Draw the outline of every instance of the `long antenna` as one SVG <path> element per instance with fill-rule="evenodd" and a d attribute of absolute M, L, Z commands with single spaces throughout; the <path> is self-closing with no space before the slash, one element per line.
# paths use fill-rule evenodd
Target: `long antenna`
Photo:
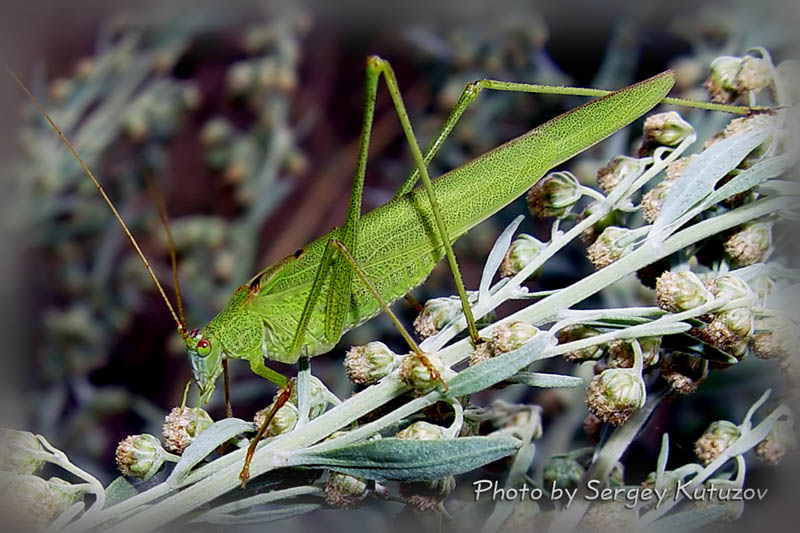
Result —
<path fill-rule="evenodd" d="M 164 227 L 168 243 L 170 260 L 177 306 L 177 312 L 183 332 L 187 331 L 184 311 L 182 299 L 182 293 L 178 274 L 176 250 L 174 240 L 169 222 L 165 205 L 158 186 L 150 174 L 145 174 L 146 181 L 158 210 L 162 223 Z"/>
<path fill-rule="evenodd" d="M 109 207 L 139 256 L 178 327 L 180 334 L 185 338 L 188 334 L 185 326 L 179 318 L 146 257 L 113 203 L 107 195 L 103 188 L 76 150 L 44 108 L 7 63 L 2 62 L 15 81 L 37 108 L 67 147 L 94 184 L 101 196 Z"/>

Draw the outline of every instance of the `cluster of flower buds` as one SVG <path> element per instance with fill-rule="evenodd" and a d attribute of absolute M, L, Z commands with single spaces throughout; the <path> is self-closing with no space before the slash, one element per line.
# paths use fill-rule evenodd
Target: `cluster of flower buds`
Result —
<path fill-rule="evenodd" d="M 695 132 L 692 126 L 682 118 L 680 114 L 674 111 L 670 111 L 649 116 L 645 119 L 642 142 L 637 154 L 641 157 L 649 155 L 659 146 L 665 146 L 672 147 L 676 146 L 686 139 L 695 136 Z"/>
<path fill-rule="evenodd" d="M 0 428 L 0 471 L 10 472 L 20 475 L 35 475 L 40 471 L 45 462 L 41 456 L 44 452 L 40 442 L 35 435 L 29 432 L 5 428 Z"/>
<path fill-rule="evenodd" d="M 575 324 L 561 329 L 555 334 L 559 344 L 563 344 L 584 339 L 598 335 L 599 331 L 591 327 L 580 324 Z M 604 352 L 604 346 L 598 344 L 581 349 L 568 352 L 563 355 L 564 359 L 571 363 L 581 363 L 585 361 L 600 359 Z"/>
<path fill-rule="evenodd" d="M 775 314 L 755 318 L 754 332 L 750 339 L 750 346 L 755 356 L 764 359 L 780 358 L 785 359 L 791 358 L 797 350 L 799 345 L 798 326 L 787 316 L 783 314 Z"/>
<path fill-rule="evenodd" d="M 340 509 L 353 509 L 358 508 L 369 494 L 369 489 L 366 481 L 356 477 L 345 474 L 335 472 L 331 472 L 326 483 L 324 490 L 324 496 L 327 504 Z"/>
<path fill-rule="evenodd" d="M 632 230 L 622 227 L 610 226 L 605 228 L 592 244 L 587 249 L 587 255 L 589 260 L 598 270 L 606 267 L 617 261 L 632 251 L 635 243 L 632 237 Z"/>
<path fill-rule="evenodd" d="M 527 195 L 528 208 L 535 217 L 542 218 L 560 218 L 566 215 L 571 208 L 579 201 L 583 194 L 578 180 L 572 173 L 564 171 L 550 173 L 536 183 L 529 191 Z"/>
<path fill-rule="evenodd" d="M 413 323 L 415 330 L 420 337 L 424 339 L 435 334 L 454 320 L 462 311 L 461 303 L 458 297 L 442 297 L 430 299 L 426 302 L 422 310 Z"/>
<path fill-rule="evenodd" d="M 674 161 L 667 166 L 664 179 L 653 188 L 643 195 L 641 203 L 642 214 L 647 222 L 652 223 L 658 218 L 664 203 L 675 182 L 681 177 L 692 156 L 687 156 Z"/>
<path fill-rule="evenodd" d="M 374 341 L 362 346 L 354 346 L 347 352 L 344 362 L 346 373 L 352 382 L 362 385 L 368 385 L 378 381 L 396 369 L 400 364 L 402 357 L 394 353 L 384 344 L 378 341 Z"/>
<path fill-rule="evenodd" d="M 15 475 L 4 487 L 2 504 L 0 506 L 3 512 L 4 520 L 11 520 L 20 522 L 27 525 L 37 524 L 42 525 L 50 523 L 75 502 L 80 501 L 86 492 L 86 485 L 73 485 L 57 477 L 52 477 L 46 480 L 36 475 Z"/>
<path fill-rule="evenodd" d="M 581 234 L 581 240 L 588 245 L 594 243 L 600 234 L 607 228 L 611 226 L 618 226 L 621 222 L 621 218 L 618 211 L 614 210 L 604 215 L 591 226 L 585 229 Z M 579 221 L 582 221 L 602 209 L 602 205 L 600 201 L 595 201 L 586 206 L 579 216 Z"/>
<path fill-rule="evenodd" d="M 768 56 L 760 58 L 748 55 L 742 57 L 728 56 L 720 56 L 712 61 L 710 74 L 704 85 L 713 101 L 721 103 L 729 103 L 735 101 L 740 96 L 747 93 L 757 93 L 770 85 L 773 81 L 773 65 Z"/>
<path fill-rule="evenodd" d="M 273 437 L 287 433 L 293 430 L 297 423 L 299 418 L 299 412 L 295 404 L 291 401 L 288 401 L 278 409 L 270 421 L 265 434 L 266 436 Z M 266 421 L 276 403 L 274 401 L 269 406 L 255 413 L 253 421 L 256 428 L 261 428 Z"/>
<path fill-rule="evenodd" d="M 617 426 L 621 425 L 626 422 L 635 411 L 644 405 L 646 398 L 646 387 L 641 375 L 637 370 L 624 368 L 611 368 L 603 371 L 592 379 L 587 390 L 586 400 L 590 411 L 604 422 Z"/>
<path fill-rule="evenodd" d="M 599 169 L 597 175 L 597 184 L 604 193 L 609 194 L 622 182 L 626 182 L 630 183 L 644 172 L 646 165 L 646 160 L 641 158 L 635 158 L 619 155 L 613 158 L 604 166 Z"/>
<path fill-rule="evenodd" d="M 708 371 L 708 365 L 707 361 L 699 358 L 690 356 L 680 352 L 668 352 L 662 355 L 662 360 L 660 364 L 660 376 L 667 381 L 673 391 L 677 393 L 686 395 L 694 393 L 697 389 L 700 383 L 707 377 Z"/>
<path fill-rule="evenodd" d="M 663 273 L 656 281 L 656 296 L 659 307 L 666 311 L 676 313 L 690 310 L 713 301 L 714 296 L 696 274 L 690 271 L 673 272 L 669 271 Z"/>
<path fill-rule="evenodd" d="M 201 408 L 177 407 L 172 409 L 165 419 L 162 431 L 166 449 L 174 453 L 180 454 L 189 446 L 200 433 L 212 425 L 214 421 L 206 411 Z"/>
<path fill-rule="evenodd" d="M 542 473 L 542 478 L 546 487 L 552 487 L 554 483 L 559 488 L 573 489 L 579 485 L 584 474 L 585 470 L 583 466 L 569 454 L 553 455 L 544 467 Z"/>
<path fill-rule="evenodd" d="M 546 245 L 530 235 L 524 234 L 520 234 L 511 244 L 500 266 L 500 272 L 503 277 L 512 277 L 519 273 L 523 268 L 536 259 Z M 535 277 L 538 273 L 538 271 L 531 274 L 530 278 Z"/>
<path fill-rule="evenodd" d="M 785 455 L 795 447 L 797 443 L 794 431 L 794 418 L 787 418 L 785 419 L 779 419 L 775 421 L 766 437 L 756 445 L 755 450 L 758 457 L 769 464 L 776 465 L 782 460 Z"/>
<path fill-rule="evenodd" d="M 634 350 L 633 343 L 637 341 L 631 340 L 616 340 L 608 343 L 608 363 L 611 368 L 633 368 L 634 364 Z M 644 337 L 638 339 L 639 345 L 642 351 L 644 367 L 650 366 L 658 364 L 659 360 L 661 341 L 661 337 Z"/>
<path fill-rule="evenodd" d="M 434 440 L 440 440 L 445 438 L 446 428 L 426 421 L 418 421 L 411 424 L 396 434 L 396 437 L 402 439 L 423 441 Z"/>
<path fill-rule="evenodd" d="M 536 336 L 540 332 L 537 328 L 527 323 L 518 321 L 507 324 L 501 324 L 496 326 L 492 329 L 491 338 L 484 341 L 476 346 L 474 351 L 470 354 L 469 365 L 472 366 L 479 364 L 493 357 L 516 350 L 521 347 Z"/>
<path fill-rule="evenodd" d="M 400 367 L 399 374 L 400 380 L 418 392 L 425 392 L 438 385 L 444 385 L 444 381 L 455 374 L 436 354 L 426 354 L 422 355 L 412 351 L 403 358 Z"/>
<path fill-rule="evenodd" d="M 161 468 L 164 464 L 166 459 L 166 453 L 159 440 L 154 436 L 149 434 L 129 435 L 119 443 L 116 449 L 115 456 L 117 467 L 122 475 L 141 479 L 146 481 L 152 478 Z"/>
<path fill-rule="evenodd" d="M 731 260 L 732 267 L 743 267 L 766 261 L 773 251 L 772 240 L 772 230 L 773 224 L 769 222 L 753 222 L 743 226 L 724 241 L 724 248 Z"/>
<path fill-rule="evenodd" d="M 707 465 L 717 458 L 741 436 L 741 429 L 735 424 L 728 421 L 722 420 L 713 422 L 705 431 L 701 437 L 695 442 L 695 452 L 698 458 L 703 464 Z"/>
<path fill-rule="evenodd" d="M 750 336 L 753 334 L 755 317 L 753 305 L 758 299 L 745 281 L 733 275 L 729 274 L 713 278 L 706 283 L 709 290 L 717 299 L 735 300 L 740 299 L 745 299 L 746 303 L 716 312 L 705 318 L 710 319 L 708 325 L 702 328 L 693 330 L 701 339 L 739 359 L 743 358 L 746 354 Z"/>

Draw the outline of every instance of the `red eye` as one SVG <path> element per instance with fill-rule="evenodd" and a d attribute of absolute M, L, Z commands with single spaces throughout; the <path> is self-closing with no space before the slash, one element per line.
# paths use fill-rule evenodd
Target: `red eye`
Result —
<path fill-rule="evenodd" d="M 211 350 L 211 343 L 207 339 L 203 339 L 198 342 L 197 347 L 197 352 L 202 356 L 206 356 L 210 354 Z"/>

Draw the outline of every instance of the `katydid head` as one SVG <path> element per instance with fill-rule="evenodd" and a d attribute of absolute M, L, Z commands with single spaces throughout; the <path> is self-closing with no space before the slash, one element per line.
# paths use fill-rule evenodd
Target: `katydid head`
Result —
<path fill-rule="evenodd" d="M 191 332 L 185 339 L 188 351 L 188 356 L 194 379 L 200 390 L 200 399 L 201 403 L 207 403 L 214 390 L 216 381 L 223 372 L 222 357 L 223 359 L 222 345 L 208 328 L 203 328 Z"/>

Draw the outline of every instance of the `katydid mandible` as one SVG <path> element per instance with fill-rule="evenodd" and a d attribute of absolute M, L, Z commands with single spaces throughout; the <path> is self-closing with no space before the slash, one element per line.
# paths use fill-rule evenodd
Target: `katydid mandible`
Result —
<path fill-rule="evenodd" d="M 264 359 L 294 364 L 300 356 L 312 357 L 328 352 L 346 332 L 373 317 L 423 282 L 443 256 L 447 256 L 462 303 L 467 301 L 450 243 L 517 198 L 550 170 L 636 120 L 664 100 L 675 81 L 672 70 L 614 92 L 598 90 L 481 80 L 468 85 L 428 151 L 423 155 L 418 146 L 391 67 L 385 60 L 373 55 L 367 61 L 364 120 L 353 188 L 345 224 L 260 272 L 236 290 L 228 304 L 204 327 L 189 332 L 174 310 L 148 262 L 105 192 L 62 132 L 18 78 L 12 75 L 73 153 L 109 205 L 148 270 L 186 342 L 193 377 L 200 390 L 200 402 L 207 402 L 223 369 L 224 359 L 247 359 L 253 372 L 285 388 L 288 378 L 266 366 Z M 522 92 L 601 96 L 549 121 L 432 181 L 426 168 L 467 107 L 484 88 Z M 390 202 L 361 216 L 361 201 L 378 81 L 383 75 L 417 167 Z M 743 113 L 747 108 L 675 100 L 672 102 Z M 472 341 L 480 342 L 469 305 L 463 305 Z"/>

